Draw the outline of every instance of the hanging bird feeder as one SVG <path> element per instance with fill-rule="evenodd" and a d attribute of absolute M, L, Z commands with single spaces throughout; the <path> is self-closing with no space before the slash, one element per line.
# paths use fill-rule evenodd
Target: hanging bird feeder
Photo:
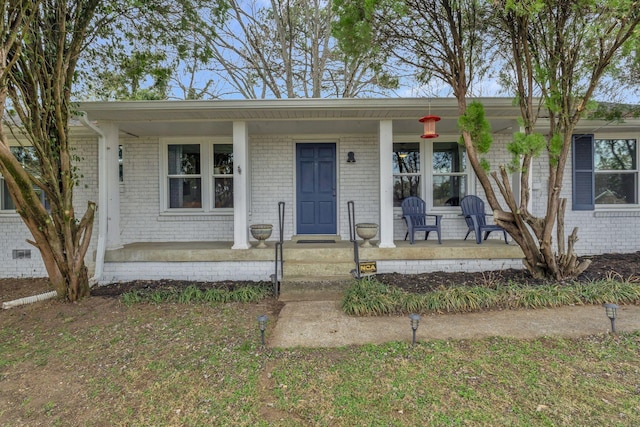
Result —
<path fill-rule="evenodd" d="M 441 117 L 433 115 L 426 115 L 418 120 L 424 124 L 424 129 L 423 133 L 420 137 L 426 139 L 431 138 L 435 138 L 439 136 L 436 132 L 435 125 L 436 122 L 441 120 Z"/>

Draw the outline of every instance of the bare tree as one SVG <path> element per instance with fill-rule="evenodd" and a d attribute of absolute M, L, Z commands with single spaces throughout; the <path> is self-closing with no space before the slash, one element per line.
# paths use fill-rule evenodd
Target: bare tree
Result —
<path fill-rule="evenodd" d="M 260 7 L 257 1 L 242 2 L 237 0 L 230 0 L 229 16 L 218 32 L 219 37 L 211 40 L 211 46 L 220 67 L 217 71 L 235 91 L 245 98 L 254 99 L 259 98 L 332 97 L 353 97 L 382 92 L 395 86 L 397 82 L 384 76 L 380 77 L 371 71 L 368 54 L 347 55 L 341 51 L 332 35 L 332 0 L 271 0 L 270 7 Z"/>

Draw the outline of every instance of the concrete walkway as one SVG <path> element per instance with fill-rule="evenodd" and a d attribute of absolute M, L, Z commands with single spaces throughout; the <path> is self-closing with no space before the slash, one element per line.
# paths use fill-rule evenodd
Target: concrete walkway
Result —
<path fill-rule="evenodd" d="M 499 336 L 526 339 L 544 336 L 576 337 L 611 332 L 611 324 L 602 306 L 570 306 L 551 309 L 494 311 L 464 314 L 433 314 L 423 315 L 417 332 L 417 340 L 444 339 L 473 339 L 491 336 Z M 300 347 L 337 347 L 350 345 L 377 344 L 394 341 L 411 341 L 412 333 L 408 316 L 362 317 L 352 317 L 342 313 L 339 300 L 327 301 L 287 301 L 281 311 L 274 328 L 267 333 L 268 346 L 281 348 Z M 615 330 L 625 332 L 640 330 L 640 306 L 629 305 L 619 307 Z"/>

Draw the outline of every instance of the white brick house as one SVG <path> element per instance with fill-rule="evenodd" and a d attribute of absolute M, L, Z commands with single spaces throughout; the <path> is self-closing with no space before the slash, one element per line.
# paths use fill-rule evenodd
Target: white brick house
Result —
<path fill-rule="evenodd" d="M 482 193 L 458 143 L 457 104 L 453 99 L 296 99 L 288 100 L 165 101 L 84 103 L 79 108 L 86 113 L 85 125 L 72 130 L 82 176 L 75 200 L 80 214 L 91 199 L 100 205 L 88 262 L 101 282 L 134 278 L 265 279 L 271 270 L 272 257 L 254 256 L 248 225 L 262 222 L 275 225 L 271 240 L 277 239 L 278 202 L 285 202 L 284 240 L 315 233 L 349 240 L 348 201 L 355 201 L 357 221 L 379 223 L 377 247 L 388 252 L 397 249 L 407 230 L 399 208 L 401 198 L 414 193 L 426 201 L 428 211 L 443 214 L 443 241 L 461 241 L 467 229 L 458 206 L 448 199 Z M 563 193 L 569 202 L 565 229 L 579 228 L 578 255 L 640 251 L 640 171 L 639 162 L 640 120 L 617 123 L 583 120 L 578 130 L 591 145 L 592 170 L 574 168 L 573 159 L 568 161 Z M 13 210 L 4 186 L 0 184 L 0 277 L 33 277 L 46 275 L 38 252 L 24 241 L 30 236 Z M 505 147 L 518 127 L 518 110 L 509 98 L 482 99 L 494 133 L 494 144 L 489 157 L 493 169 L 510 159 Z M 223 242 L 234 255 L 226 255 L 226 260 L 200 259 L 197 253 L 177 259 L 118 259 L 117 250 L 143 244 L 159 246 L 183 242 L 183 252 L 206 242 Z M 437 269 L 459 270 L 490 267 L 491 263 L 467 263 L 452 255 L 446 259 L 396 259 L 379 263 L 383 270 L 415 272 Z M 532 172 L 532 212 L 541 215 L 545 208 L 546 170 L 545 161 L 538 159 Z M 438 138 L 422 139 L 422 124 L 417 121 L 429 111 L 443 118 L 437 124 Z M 319 167 L 324 190 L 306 191 L 309 170 Z M 608 166 L 607 145 L 629 157 L 619 166 Z M 495 268 L 516 266 L 518 256 L 493 263 Z M 584 186 L 574 187 L 574 172 L 589 185 L 592 194 L 584 193 Z M 415 162 L 406 169 L 398 168 L 400 158 L 407 156 Z M 307 206 L 320 206 L 318 216 L 310 215 Z M 572 202 L 575 187 L 580 193 L 575 211 Z M 346 161 L 352 152 L 356 162 Z"/>

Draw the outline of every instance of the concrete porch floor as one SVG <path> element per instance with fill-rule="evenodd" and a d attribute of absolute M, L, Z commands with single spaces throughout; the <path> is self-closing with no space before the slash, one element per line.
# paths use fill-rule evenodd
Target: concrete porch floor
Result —
<path fill-rule="evenodd" d="M 232 249 L 232 242 L 201 241 L 197 242 L 139 242 L 128 244 L 121 248 L 107 251 L 105 258 L 106 281 L 121 281 L 143 279 L 184 279 L 200 281 L 225 280 L 270 280 L 276 268 L 275 259 L 275 241 L 269 241 L 265 249 L 252 248 L 243 250 Z M 479 245 L 473 240 L 445 240 L 439 245 L 435 239 L 428 241 L 416 241 L 413 246 L 406 241 L 395 241 L 396 248 L 359 247 L 359 261 L 376 261 L 377 273 L 393 273 L 412 274 L 434 271 L 478 271 L 508 268 L 521 268 L 522 253 L 519 246 L 495 239 L 486 241 Z M 353 278 L 352 272 L 355 268 L 353 243 L 337 239 L 333 243 L 287 241 L 283 243 L 283 270 L 278 272 L 282 288 L 292 292 L 321 289 L 318 283 L 345 283 Z"/>
<path fill-rule="evenodd" d="M 124 245 L 122 248 L 107 250 L 105 256 L 105 262 L 179 262 L 244 261 L 274 261 L 275 241 L 266 241 L 267 249 L 255 249 L 256 242 L 251 242 L 254 247 L 244 250 L 231 249 L 233 242 L 207 241 L 196 242 L 137 242 Z M 435 240 L 416 240 L 413 246 L 407 241 L 395 241 L 396 248 L 378 248 L 373 240 L 374 247 L 359 249 L 360 260 L 398 260 L 507 259 L 520 259 L 523 255 L 521 249 L 514 243 L 505 244 L 502 240 L 490 239 L 479 245 L 472 239 L 466 240 L 443 240 L 441 245 Z M 338 240 L 334 243 L 298 243 L 286 240 L 283 244 L 283 256 L 285 261 L 345 262 L 353 260 L 353 244 L 345 240 Z"/>

